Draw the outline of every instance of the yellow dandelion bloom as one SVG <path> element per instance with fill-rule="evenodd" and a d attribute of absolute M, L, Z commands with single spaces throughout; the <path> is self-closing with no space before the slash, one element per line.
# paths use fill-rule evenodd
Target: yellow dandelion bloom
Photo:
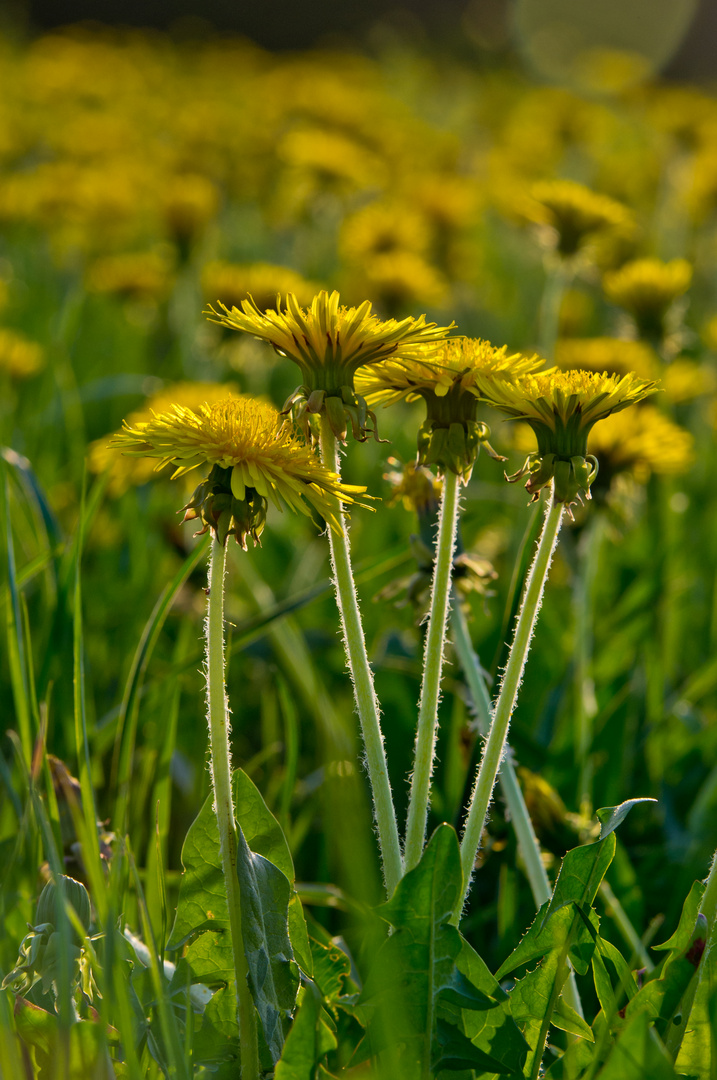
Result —
<path fill-rule="evenodd" d="M 109 469 L 108 490 L 113 497 L 119 497 L 131 486 L 139 486 L 157 478 L 159 467 L 153 458 L 118 455 L 113 445 L 114 433 L 92 442 L 88 452 L 88 467 L 94 473 L 103 473 Z M 179 382 L 162 389 L 147 399 L 144 405 L 127 416 L 126 423 L 132 429 L 151 420 L 153 416 L 169 411 L 173 405 L 180 405 L 195 411 L 205 404 L 209 404 L 239 396 L 236 387 L 230 383 L 221 384 L 206 382 Z"/>
<path fill-rule="evenodd" d="M 631 314 L 641 336 L 647 338 L 661 338 L 665 332 L 665 318 L 672 303 L 689 289 L 692 278 L 692 267 L 686 259 L 676 259 L 667 263 L 655 258 L 644 258 L 631 261 L 618 270 L 605 274 L 603 280 L 604 291 L 608 299 Z"/>
<path fill-rule="evenodd" d="M 13 378 L 26 378 L 35 374 L 43 368 L 45 361 L 45 355 L 43 347 L 38 343 L 30 340 L 17 331 L 9 328 L 0 328 L 0 372 L 4 372 Z"/>
<path fill-rule="evenodd" d="M 413 357 L 400 360 L 392 358 L 364 369 L 357 376 L 357 387 L 371 405 L 381 403 L 387 406 L 402 399 L 413 400 L 421 398 L 426 402 L 427 414 L 418 434 L 418 460 L 420 464 L 434 464 L 442 471 L 449 469 L 467 482 L 482 443 L 496 457 L 487 441 L 490 435 L 488 427 L 477 420 L 477 408 L 481 392 L 479 381 L 481 374 L 502 374 L 507 377 L 535 371 L 543 365 L 543 359 L 508 353 L 507 346 L 498 348 L 483 340 L 458 337 L 442 341 L 437 349 L 423 355 L 417 350 Z"/>
<path fill-rule="evenodd" d="M 425 317 L 382 320 L 372 312 L 372 303 L 367 300 L 358 307 L 341 307 L 338 292 L 321 291 L 313 300 L 309 308 L 303 310 L 294 294 L 288 293 L 283 311 L 277 301 L 277 308 L 262 312 L 250 298 L 230 310 L 219 302 L 220 312 L 209 306 L 208 313 L 212 321 L 250 334 L 268 342 L 281 354 L 293 360 L 300 368 L 303 382 L 284 408 L 293 410 L 294 419 L 302 423 L 308 414 L 325 412 L 337 437 L 345 441 L 348 417 L 356 438 L 363 439 L 371 429 L 366 428 L 367 415 L 365 403 L 355 395 L 354 376 L 359 367 L 390 357 L 410 356 L 417 345 L 430 345 L 445 337 L 450 329 L 426 321 Z"/>
<path fill-rule="evenodd" d="M 542 181 L 535 185 L 531 192 L 533 204 L 530 212 L 532 219 L 538 223 L 550 226 L 554 231 L 554 246 L 561 256 L 568 257 L 575 255 L 592 236 L 611 229 L 625 227 L 632 218 L 627 208 L 617 201 L 593 191 L 581 184 L 567 180 Z"/>
<path fill-rule="evenodd" d="M 87 270 L 86 285 L 89 292 L 114 294 L 128 299 L 155 300 L 164 298 L 171 289 L 174 269 L 172 259 L 169 252 L 162 250 L 140 251 L 101 256 L 92 262 Z"/>
<path fill-rule="evenodd" d="M 538 451 L 529 456 L 522 468 L 509 479 L 512 483 L 528 475 L 526 488 L 535 500 L 542 488 L 554 479 L 556 501 L 569 504 L 582 497 L 590 498 L 590 488 L 598 469 L 597 459 L 587 451 L 588 434 L 598 421 L 639 401 L 657 390 L 657 383 L 639 378 L 632 373 L 622 376 L 579 370 L 524 375 L 511 380 L 497 376 L 478 378 L 482 390 L 489 403 L 514 418 L 526 421 L 537 435 Z"/>
<path fill-rule="evenodd" d="M 268 499 L 281 510 L 281 501 L 310 516 L 310 505 L 339 533 L 343 528 L 339 504 L 353 504 L 366 488 L 342 484 L 339 477 L 321 464 L 313 451 L 296 437 L 289 426 L 272 406 L 248 397 L 234 397 L 192 409 L 176 404 L 166 411 L 134 425 L 126 424 L 113 440 L 113 445 L 129 454 L 158 458 L 158 468 L 170 463 L 175 466 L 173 477 L 179 477 L 202 465 L 212 466 L 209 478 L 200 484 L 186 508 L 185 520 L 201 519 L 205 531 L 211 527 L 221 544 L 232 534 L 245 549 L 249 534 L 257 542 L 265 524 Z"/>

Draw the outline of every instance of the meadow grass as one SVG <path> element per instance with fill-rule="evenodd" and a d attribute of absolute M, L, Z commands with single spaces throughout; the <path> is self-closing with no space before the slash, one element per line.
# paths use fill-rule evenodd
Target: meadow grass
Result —
<path fill-rule="evenodd" d="M 238 1076 L 230 971 L 219 934 L 196 934 L 184 915 L 203 872 L 213 873 L 202 634 L 208 541 L 176 516 L 191 490 L 95 446 L 156 395 L 187 381 L 231 386 L 281 405 L 295 389 L 298 374 L 266 345 L 206 322 L 204 303 L 239 303 L 264 273 L 274 294 L 337 288 L 349 305 L 370 298 L 385 319 L 416 314 L 529 355 L 539 346 L 550 363 L 564 340 L 611 339 L 600 362 L 622 374 L 618 346 L 643 333 L 645 378 L 662 380 L 659 412 L 688 433 L 681 459 L 664 434 L 601 460 L 591 503 L 564 524 L 509 733 L 512 759 L 552 886 L 568 850 L 586 880 L 607 862 L 604 888 L 565 899 L 565 912 L 595 903 L 601 942 L 591 977 L 570 952 L 590 1037 L 570 1013 L 514 1017 L 532 1050 L 506 1049 L 511 1075 L 594 1076 L 639 1043 L 647 1076 L 712 1075 L 714 1007 L 703 983 L 689 985 L 697 1035 L 685 1036 L 689 1007 L 671 1033 L 653 1011 L 620 1017 L 648 947 L 681 927 L 671 978 L 689 950 L 701 894 L 717 842 L 717 623 L 714 452 L 717 304 L 714 288 L 717 172 L 710 140 L 717 104 L 709 94 L 654 83 L 596 97 L 536 84 L 513 70 L 448 72 L 434 56 L 406 53 L 398 87 L 390 57 L 270 56 L 243 42 L 206 43 L 193 54 L 151 37 L 71 31 L 22 45 L 2 43 L 15 80 L 0 122 L 7 168 L 0 182 L 0 327 L 12 332 L 15 352 L 0 338 L 2 596 L 6 630 L 0 670 L 5 705 L 0 756 L 0 973 L 13 975 L 44 884 L 65 874 L 88 885 L 91 923 L 62 894 L 54 909 L 54 944 L 39 934 L 30 975 L 0 992 L 0 1073 L 9 1076 Z M 339 631 L 326 538 L 307 517 L 271 509 L 260 548 L 227 547 L 226 655 L 239 821 L 249 843 L 244 885 L 284 906 L 303 982 L 298 1009 L 281 1005 L 298 987 L 298 971 L 276 968 L 258 1015 L 277 1014 L 277 1056 L 261 1045 L 262 1067 L 278 1078 L 369 1075 L 356 1048 L 367 1023 L 386 1075 L 493 1075 L 466 1050 L 420 1049 L 422 1072 L 411 1072 L 358 991 L 367 984 L 380 1004 L 419 912 L 419 877 L 407 879 L 376 918 L 385 891 L 363 749 Z M 341 458 L 342 478 L 383 500 L 375 512 L 351 512 L 353 566 L 400 833 L 407 818 L 430 578 L 410 538 L 424 526 L 402 503 L 388 507 L 387 456 L 413 461 L 422 407 L 402 402 L 377 413 L 381 441 L 349 442 Z M 493 563 L 498 577 L 460 600 L 488 693 L 495 699 L 542 516 L 519 484 L 506 485 L 502 466 L 482 452 L 460 497 L 459 547 Z M 455 882 L 461 877 L 446 822 L 461 832 L 483 745 L 460 653 L 449 645 L 442 677 L 426 848 L 419 872 Z M 490 971 L 501 972 L 535 916 L 536 904 L 503 795 L 496 788 L 460 929 Z M 556 228 L 533 184 L 561 178 L 579 181 L 625 206 L 624 222 L 590 234 L 568 270 L 556 260 Z M 610 300 L 602 276 L 643 255 L 688 259 L 692 283 L 672 296 L 654 274 L 646 286 L 651 318 Z M 452 933 L 460 889 L 431 914 L 462 979 L 497 1001 L 503 992 Z M 481 403 L 479 413 L 512 473 L 533 447 L 513 423 Z M 601 839 L 593 812 L 635 798 L 652 798 Z M 574 919 L 565 929 L 554 1007 L 571 970 L 564 959 L 581 931 Z M 262 903 L 262 923 L 273 961 L 284 942 Z M 672 1057 L 649 1057 L 646 1016 Z M 395 1023 L 408 1042 L 410 1002 Z M 464 1014 L 462 1037 L 483 1047 Z M 207 294 L 223 265 L 223 294 Z M 301 900 L 314 951 L 302 937 Z"/>

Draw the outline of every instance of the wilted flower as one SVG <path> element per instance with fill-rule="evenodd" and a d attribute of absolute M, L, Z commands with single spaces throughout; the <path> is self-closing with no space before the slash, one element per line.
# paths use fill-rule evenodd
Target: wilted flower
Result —
<path fill-rule="evenodd" d="M 539 450 L 529 455 L 521 469 L 508 479 L 513 483 L 528 475 L 526 488 L 535 500 L 543 487 L 554 479 L 555 500 L 568 506 L 577 499 L 590 497 L 590 487 L 597 473 L 598 461 L 587 449 L 588 435 L 596 422 L 639 401 L 657 389 L 656 383 L 640 379 L 631 373 L 621 377 L 579 370 L 519 376 L 513 380 L 497 376 L 480 378 L 480 385 L 487 401 L 512 417 L 526 421 L 535 432 Z"/>
<path fill-rule="evenodd" d="M 222 545 L 231 534 L 246 549 L 248 535 L 257 543 L 265 524 L 269 498 L 280 510 L 282 498 L 292 509 L 311 514 L 307 503 L 322 515 L 336 533 L 343 530 L 339 503 L 352 504 L 365 488 L 342 484 L 339 477 L 321 464 L 311 449 L 296 438 L 289 426 L 272 406 L 244 396 L 199 406 L 197 411 L 178 405 L 144 422 L 126 426 L 113 438 L 113 445 L 132 455 L 158 458 L 158 468 L 169 463 L 175 464 L 174 478 L 205 464 L 212 469 L 185 507 L 185 520 L 200 519 L 203 533 L 210 528 Z"/>
<path fill-rule="evenodd" d="M 667 263 L 655 258 L 644 258 L 631 261 L 618 270 L 605 274 L 603 281 L 606 296 L 615 304 L 629 312 L 633 318 L 640 336 L 649 339 L 662 339 L 666 329 L 666 316 L 673 302 L 688 290 L 692 279 L 692 266 L 684 259 L 676 259 Z"/>
<path fill-rule="evenodd" d="M 321 291 L 306 310 L 301 308 L 295 295 L 288 293 L 285 309 L 261 311 L 250 298 L 230 310 L 220 302 L 223 313 L 210 307 L 208 313 L 214 322 L 254 335 L 272 344 L 279 354 L 288 357 L 300 366 L 303 382 L 286 403 L 284 411 L 292 410 L 293 417 L 309 432 L 308 415 L 325 413 L 336 436 L 345 442 L 348 421 L 352 426 L 354 437 L 361 440 L 375 430 L 375 417 L 368 411 L 365 400 L 354 391 L 354 376 L 360 367 L 392 356 L 398 358 L 414 354 L 415 346 L 438 342 L 450 330 L 427 322 L 425 317 L 382 321 L 372 311 L 371 301 L 366 301 L 358 307 L 342 308 L 338 292 Z M 369 417 L 374 421 L 374 428 L 366 428 Z"/>
<path fill-rule="evenodd" d="M 404 360 L 391 359 L 367 368 L 357 379 L 358 387 L 371 404 L 382 403 L 386 406 L 403 399 L 426 401 L 427 415 L 418 433 L 418 463 L 426 465 L 434 464 L 442 471 L 448 469 L 468 482 L 481 445 L 485 445 L 491 456 L 498 457 L 488 443 L 490 429 L 476 417 L 481 392 L 479 378 L 481 374 L 502 373 L 507 377 L 536 370 L 544 364 L 540 358 L 508 353 L 506 346 L 498 348 L 480 339 L 454 338 L 442 342 L 438 351 Z"/>

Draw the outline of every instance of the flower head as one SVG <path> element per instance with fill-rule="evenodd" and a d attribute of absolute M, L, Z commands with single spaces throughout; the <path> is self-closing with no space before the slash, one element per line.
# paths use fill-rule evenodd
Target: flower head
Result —
<path fill-rule="evenodd" d="M 674 301 L 688 290 L 692 279 L 692 267 L 686 259 L 675 259 L 668 263 L 651 257 L 631 261 L 618 270 L 605 274 L 603 281 L 605 293 L 611 301 L 629 312 L 635 321 L 639 335 L 648 339 L 663 338 L 666 328 L 665 322 L 667 314 Z"/>
<path fill-rule="evenodd" d="M 554 247 L 561 256 L 568 257 L 575 255 L 584 245 L 588 239 L 607 230 L 625 227 L 631 220 L 629 212 L 625 206 L 578 183 L 567 180 L 556 180 L 537 183 L 532 190 L 533 206 L 531 215 L 537 223 L 551 226 L 554 231 Z"/>
<path fill-rule="evenodd" d="M 342 484 L 338 476 L 322 466 L 311 449 L 297 438 L 274 407 L 248 397 L 234 397 L 191 409 L 177 404 L 150 419 L 126 426 L 113 438 L 113 445 L 131 454 L 158 458 L 157 468 L 172 462 L 176 478 L 202 465 L 212 466 L 208 478 L 201 483 L 185 508 L 185 520 L 201 519 L 204 531 L 211 528 L 222 544 L 232 534 L 245 549 L 248 535 L 257 543 L 264 527 L 269 499 L 281 510 L 280 498 L 295 510 L 310 514 L 307 503 L 321 514 L 337 533 L 343 529 L 339 503 L 352 504 L 366 489 Z"/>
<path fill-rule="evenodd" d="M 284 406 L 309 434 L 308 415 L 325 412 L 336 436 L 345 442 L 348 419 L 356 438 L 363 440 L 371 430 L 375 434 L 375 417 L 367 411 L 365 401 L 354 391 L 354 375 L 360 367 L 392 356 L 397 358 L 408 355 L 419 345 L 429 345 L 445 337 L 450 329 L 426 322 L 425 317 L 382 321 L 372 311 L 371 301 L 366 301 L 358 307 L 342 307 L 338 293 L 321 291 L 314 298 L 309 308 L 303 310 L 294 294 L 288 293 L 283 311 L 277 296 L 277 308 L 262 312 L 250 298 L 242 301 L 241 308 L 218 305 L 224 311 L 216 311 L 210 305 L 208 312 L 214 322 L 251 334 L 272 344 L 277 351 L 293 360 L 301 370 L 302 384 Z M 374 421 L 373 429 L 366 427 L 369 415 Z"/>
<path fill-rule="evenodd" d="M 597 473 L 598 461 L 587 450 L 588 434 L 598 421 L 639 401 L 656 390 L 657 386 L 630 373 L 621 377 L 580 370 L 551 371 L 540 374 L 529 374 L 510 380 L 501 377 L 481 378 L 481 385 L 487 401 L 512 417 L 526 421 L 534 431 L 538 444 L 537 452 L 529 455 L 523 467 L 509 479 L 512 483 L 528 474 L 526 488 L 535 500 L 541 489 L 551 481 L 555 481 L 555 500 L 569 505 L 578 498 L 590 498 L 590 487 Z"/>
<path fill-rule="evenodd" d="M 499 373 L 507 377 L 536 370 L 544 364 L 540 358 L 508 353 L 506 345 L 498 349 L 483 339 L 453 338 L 441 342 L 438 349 L 422 356 L 420 352 L 403 360 L 391 359 L 365 369 L 357 378 L 357 386 L 371 404 L 382 402 L 386 406 L 403 399 L 411 400 L 424 399 L 428 413 L 418 435 L 418 463 L 438 465 L 439 471 L 452 470 L 467 483 L 482 443 L 493 457 L 497 457 L 487 441 L 491 434 L 486 424 L 477 420 L 477 408 L 481 393 L 479 382 L 481 375 Z"/>

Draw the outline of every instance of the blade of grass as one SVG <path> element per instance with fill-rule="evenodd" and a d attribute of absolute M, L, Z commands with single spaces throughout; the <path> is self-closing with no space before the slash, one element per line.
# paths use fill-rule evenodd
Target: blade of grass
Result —
<path fill-rule="evenodd" d="M 173 603 L 180 589 L 197 565 L 205 559 L 210 537 L 206 537 L 189 555 L 173 578 L 163 590 L 145 627 L 133 659 L 120 709 L 112 769 L 111 789 L 115 794 L 114 828 L 121 833 L 125 827 L 142 686 L 148 665 L 160 634 Z"/>
<path fill-rule="evenodd" d="M 6 560 L 9 592 L 6 604 L 6 623 L 8 660 L 13 697 L 18 727 L 25 763 L 29 767 L 31 761 L 33 738 L 26 649 L 17 583 L 14 547 L 10 511 L 7 465 L 3 461 L 3 481 L 0 485 L 1 499 L 1 510 L 6 541 Z"/>

